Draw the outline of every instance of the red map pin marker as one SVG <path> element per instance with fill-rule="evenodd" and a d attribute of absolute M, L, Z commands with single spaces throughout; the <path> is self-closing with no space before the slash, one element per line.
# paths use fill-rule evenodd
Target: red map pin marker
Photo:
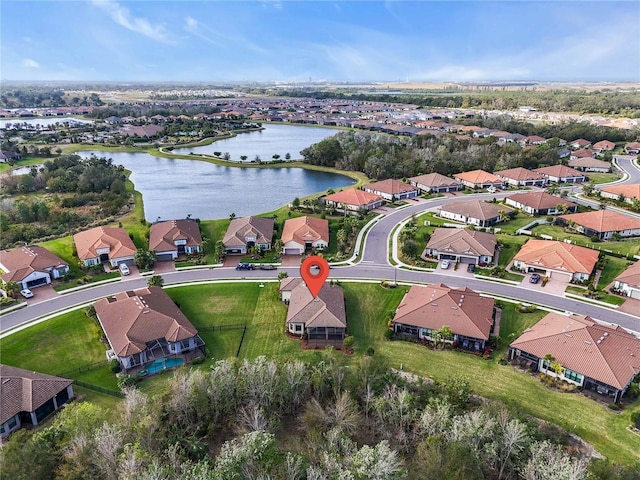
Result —
<path fill-rule="evenodd" d="M 318 298 L 317 297 L 325 282 L 329 274 L 329 265 L 326 260 L 318 256 L 310 256 L 305 259 L 301 265 L 300 271 L 302 277 L 314 298 Z M 311 270 L 314 266 L 319 268 L 319 272 L 314 274 Z"/>

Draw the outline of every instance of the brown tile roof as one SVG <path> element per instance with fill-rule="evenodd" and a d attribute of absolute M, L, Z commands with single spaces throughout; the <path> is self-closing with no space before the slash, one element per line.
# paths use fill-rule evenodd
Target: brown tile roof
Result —
<path fill-rule="evenodd" d="M 281 238 L 284 243 L 294 240 L 301 245 L 305 245 L 305 242 L 311 242 L 319 240 L 324 240 L 328 245 L 329 241 L 329 224 L 327 220 L 308 216 L 304 216 L 285 220 Z"/>
<path fill-rule="evenodd" d="M 387 179 L 385 180 L 365 185 L 361 187 L 367 191 L 376 191 L 392 195 L 400 194 L 415 191 L 417 188 L 406 183 L 393 179 Z"/>
<path fill-rule="evenodd" d="M 492 328 L 494 299 L 486 297 L 482 297 L 476 292 L 465 287 L 460 289 L 454 289 L 443 284 L 436 284 L 428 286 L 412 286 L 403 299 L 398 307 L 393 322 L 435 330 L 446 325 L 450 327 L 453 333 L 480 339 L 488 339 Z"/>
<path fill-rule="evenodd" d="M 251 216 L 247 217 L 235 218 L 231 221 L 223 239 L 223 243 L 227 246 L 246 245 L 245 237 L 254 235 L 256 238 L 255 244 L 269 244 L 272 242 L 274 223 L 274 219 L 260 217 Z"/>
<path fill-rule="evenodd" d="M 460 182 L 456 180 L 438 173 L 429 173 L 431 174 L 422 175 L 414 177 L 409 178 L 409 180 L 417 184 L 420 184 L 429 187 L 438 187 L 443 186 L 456 185 L 460 183 Z"/>
<path fill-rule="evenodd" d="M 6 282 L 22 280 L 35 271 L 44 272 L 49 268 L 57 268 L 69 265 L 54 254 L 42 247 L 33 245 L 23 247 L 13 250 L 6 250 L 0 251 L 0 264 L 7 272 L 1 275 L 2 280 Z"/>
<path fill-rule="evenodd" d="M 304 282 L 299 282 L 291 291 L 291 296 L 286 319 L 286 323 L 303 323 L 305 328 L 328 327 L 346 328 L 347 324 L 344 296 L 344 292 L 340 286 L 324 284 L 318 295 L 315 299 Z"/>
<path fill-rule="evenodd" d="M 355 188 L 351 188 L 322 197 L 323 200 L 333 202 L 337 204 L 339 203 L 356 206 L 365 206 L 384 200 L 380 196 Z"/>
<path fill-rule="evenodd" d="M 126 231 L 122 228 L 106 227 L 97 227 L 92 229 L 77 233 L 73 237 L 78 256 L 82 260 L 100 257 L 95 249 L 110 247 L 109 258 L 118 258 L 136 255 L 136 247 Z"/>
<path fill-rule="evenodd" d="M 613 142 L 607 140 L 603 140 L 598 142 L 593 145 L 593 148 L 597 150 L 612 150 L 614 149 L 616 144 Z"/>
<path fill-rule="evenodd" d="M 300 284 L 305 282 L 302 278 L 298 277 L 285 277 L 280 281 L 279 292 L 291 291 Z"/>
<path fill-rule="evenodd" d="M 518 181 L 533 180 L 538 180 L 546 178 L 545 176 L 540 173 L 533 171 L 527 169 L 522 167 L 518 167 L 516 168 L 508 169 L 495 172 L 493 173 L 500 177 L 507 178 Z"/>
<path fill-rule="evenodd" d="M 459 254 L 468 254 L 477 256 L 484 255 L 492 256 L 495 254 L 496 242 L 496 238 L 494 234 L 464 229 L 436 228 L 431 236 L 426 248 L 430 249 L 434 249 L 439 252 L 443 252 Z"/>
<path fill-rule="evenodd" d="M 469 200 L 450 203 L 442 206 L 440 210 L 482 220 L 486 220 L 498 217 L 499 216 L 504 213 L 508 213 L 514 211 L 509 207 L 507 207 L 500 204 L 495 204 L 478 200 Z"/>
<path fill-rule="evenodd" d="M 104 298 L 95 302 L 94 307 L 107 337 L 117 356 L 125 357 L 146 350 L 146 342 L 163 338 L 171 342 L 181 341 L 198 335 L 196 329 L 161 287 L 149 287 L 133 291 L 120 292 L 113 297 Z"/>
<path fill-rule="evenodd" d="M 159 222 L 152 225 L 150 229 L 149 249 L 159 252 L 168 251 L 173 251 L 177 249 L 174 241 L 181 240 L 187 240 L 186 246 L 196 246 L 202 244 L 202 239 L 197 221 L 189 219 L 182 219 L 178 220 L 171 220 Z"/>
<path fill-rule="evenodd" d="M 534 135 L 532 135 L 527 137 L 526 138 L 527 142 L 529 143 L 533 143 L 546 142 L 546 139 L 542 137 Z"/>
<path fill-rule="evenodd" d="M 501 178 L 491 173 L 487 172 L 483 170 L 475 170 L 473 171 L 463 172 L 454 174 L 453 177 L 462 180 L 475 184 L 492 183 L 499 183 L 503 181 Z"/>
<path fill-rule="evenodd" d="M 578 139 L 567 143 L 571 144 L 570 145 L 576 144 L 580 146 L 581 147 L 585 147 L 592 144 L 589 141 L 581 138 Z"/>
<path fill-rule="evenodd" d="M 594 150 L 586 149 L 580 149 L 582 150 L 578 150 L 571 153 L 571 157 L 586 158 L 591 158 L 594 156 L 595 152 Z"/>
<path fill-rule="evenodd" d="M 601 190 L 605 192 L 620 196 L 621 195 L 627 198 L 637 199 L 640 200 L 640 184 L 624 184 L 622 185 L 614 185 L 603 187 Z"/>
<path fill-rule="evenodd" d="M 625 149 L 628 150 L 635 150 L 640 149 L 640 142 L 630 142 L 625 144 Z"/>
<path fill-rule="evenodd" d="M 574 207 L 578 206 L 574 203 L 556 196 L 551 195 L 545 192 L 533 192 L 517 193 L 505 198 L 524 205 L 534 208 L 537 210 L 555 208 L 558 204 L 563 204 L 569 207 Z"/>
<path fill-rule="evenodd" d="M 20 412 L 33 412 L 74 382 L 71 380 L 53 376 L 5 365 L 0 365 L 0 375 L 1 379 L 0 390 L 0 424 L 2 424 Z"/>
<path fill-rule="evenodd" d="M 615 279 L 615 280 L 640 289 L 640 261 L 636 261 L 619 275 Z"/>
<path fill-rule="evenodd" d="M 564 367 L 619 389 L 623 389 L 636 374 L 640 373 L 640 339 L 619 328 L 614 328 L 594 322 L 590 317 L 576 316 L 567 317 L 558 313 L 552 312 L 522 334 L 511 346 L 542 358 L 549 353 Z"/>
<path fill-rule="evenodd" d="M 611 169 L 611 163 L 600 160 L 595 159 L 588 157 L 589 158 L 584 158 L 570 159 L 567 164 L 571 167 L 586 168 L 596 168 Z"/>
<path fill-rule="evenodd" d="M 555 165 L 532 170 L 545 176 L 551 176 L 560 178 L 569 177 L 581 177 L 586 175 L 584 173 L 564 165 L 559 164 Z"/>
<path fill-rule="evenodd" d="M 568 221 L 572 221 L 579 225 L 601 233 L 606 232 L 612 232 L 636 229 L 640 229 L 640 220 L 609 210 L 599 210 L 595 211 L 563 215 L 559 217 Z"/>
<path fill-rule="evenodd" d="M 516 260 L 521 261 L 529 265 L 564 271 L 570 273 L 581 273 L 590 274 L 593 270 L 598 260 L 599 252 L 588 248 L 557 241 L 530 239 L 525 243 L 514 257 L 514 261 Z"/>

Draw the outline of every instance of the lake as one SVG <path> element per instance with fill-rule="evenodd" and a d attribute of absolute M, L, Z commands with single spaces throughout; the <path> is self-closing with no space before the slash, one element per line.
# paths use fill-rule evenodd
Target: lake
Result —
<path fill-rule="evenodd" d="M 302 126 L 263 124 L 264 130 L 241 133 L 232 138 L 219 140 L 209 145 L 189 148 L 174 148 L 173 153 L 185 155 L 191 153 L 212 155 L 216 152 L 229 153 L 230 160 L 240 162 L 240 156 L 247 156 L 247 162 L 253 161 L 257 154 L 263 162 L 272 161 L 274 154 L 280 155 L 280 159 L 284 160 L 287 153 L 291 155 L 291 160 L 297 160 L 302 158 L 300 151 L 326 138 L 334 135 L 341 130 L 336 129 Z"/>
<path fill-rule="evenodd" d="M 208 219 L 226 218 L 233 212 L 238 217 L 258 214 L 274 210 L 296 199 L 331 188 L 336 189 L 353 185 L 355 181 L 345 175 L 294 168 L 249 168 L 221 166 L 202 161 L 161 158 L 144 153 L 84 151 L 77 154 L 85 157 L 92 154 L 112 158 L 115 164 L 120 164 L 132 172 L 130 178 L 143 196 L 145 217 L 149 221 L 183 218 L 190 214 L 193 218 Z"/>

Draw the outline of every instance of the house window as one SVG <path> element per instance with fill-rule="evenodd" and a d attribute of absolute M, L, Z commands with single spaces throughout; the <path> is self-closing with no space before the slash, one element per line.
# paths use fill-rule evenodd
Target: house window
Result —
<path fill-rule="evenodd" d="M 17 424 L 17 421 L 15 416 L 11 418 L 7 423 L 9 430 L 13 429 Z"/>
<path fill-rule="evenodd" d="M 300 324 L 295 324 L 295 332 L 301 332 L 302 330 L 302 325 Z"/>
<path fill-rule="evenodd" d="M 583 375 L 568 369 L 565 369 L 564 376 L 567 379 L 573 381 L 577 383 L 581 383 L 583 378 Z"/>

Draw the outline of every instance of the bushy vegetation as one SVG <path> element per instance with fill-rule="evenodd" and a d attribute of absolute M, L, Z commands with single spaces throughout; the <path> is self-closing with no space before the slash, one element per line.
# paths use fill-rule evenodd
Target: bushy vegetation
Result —
<path fill-rule="evenodd" d="M 209 370 L 179 369 L 171 379 L 167 395 L 150 397 L 130 386 L 124 386 L 125 398 L 115 412 L 107 412 L 92 404 L 77 401 L 58 414 L 51 424 L 35 432 L 22 431 L 14 434 L 1 452 L 3 477 L 37 479 L 268 479 L 471 479 L 587 479 L 587 461 L 578 450 L 571 456 L 559 443 L 564 435 L 555 433 L 553 440 L 532 421 L 511 412 L 502 404 L 473 402 L 465 377 L 453 377 L 440 385 L 398 375 L 367 355 L 349 369 L 330 348 L 318 363 L 306 364 L 300 361 L 275 362 L 260 356 L 252 361 L 218 361 Z"/>

